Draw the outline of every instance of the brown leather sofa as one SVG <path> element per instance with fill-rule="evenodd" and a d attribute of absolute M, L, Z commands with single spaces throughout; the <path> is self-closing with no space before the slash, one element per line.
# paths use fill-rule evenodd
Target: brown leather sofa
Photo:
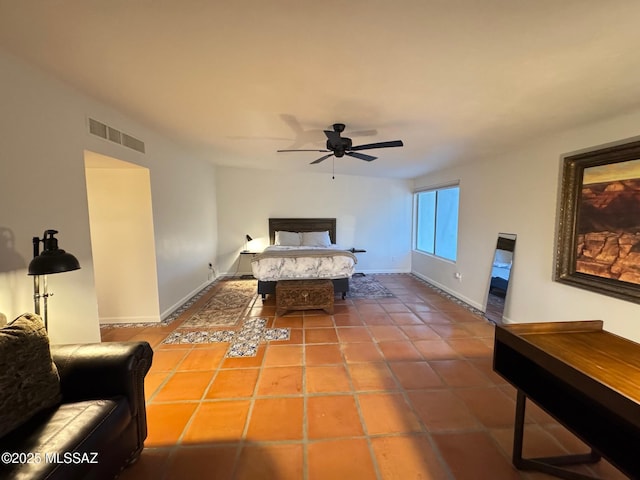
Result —
<path fill-rule="evenodd" d="M 144 379 L 151 365 L 153 352 L 148 342 L 106 342 L 108 343 L 73 345 L 51 345 L 51 354 L 60 376 L 62 403 L 37 415 L 0 439 L 0 479 L 34 480 L 113 479 L 128 465 L 136 460 L 142 451 L 147 432 Z"/>

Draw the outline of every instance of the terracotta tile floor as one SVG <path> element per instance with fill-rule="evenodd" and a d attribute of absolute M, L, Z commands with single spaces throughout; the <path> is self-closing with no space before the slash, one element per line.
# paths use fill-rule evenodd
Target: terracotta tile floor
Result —
<path fill-rule="evenodd" d="M 162 345 L 161 340 L 191 314 L 198 304 L 167 327 L 103 329 L 103 341 L 147 339 L 154 348 L 154 362 L 146 381 L 149 433 L 141 459 L 123 472 L 121 479 L 216 479 L 348 480 L 389 479 L 553 479 L 545 474 L 515 471 L 510 462 L 515 390 L 491 370 L 493 325 L 439 294 L 411 275 L 380 275 L 375 277 L 395 294 L 395 298 L 338 300 L 332 317 L 320 311 L 292 312 L 276 318 L 273 298 L 257 299 L 249 314 L 268 318 L 267 327 L 291 328 L 291 339 L 261 345 L 255 358 L 224 358 L 228 344 Z M 525 457 L 584 452 L 588 449 L 538 408 L 529 404 L 525 440 Z M 596 467 L 577 469 L 607 479 L 626 478 L 602 460 Z"/>

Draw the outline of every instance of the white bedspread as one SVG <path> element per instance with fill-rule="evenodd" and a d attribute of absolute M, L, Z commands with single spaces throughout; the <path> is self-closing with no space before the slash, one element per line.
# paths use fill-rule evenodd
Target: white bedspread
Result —
<path fill-rule="evenodd" d="M 352 253 L 333 245 L 329 247 L 310 247 L 270 246 L 266 248 L 264 252 L 255 256 L 252 260 L 251 264 L 254 277 L 262 281 L 272 281 L 292 279 L 326 279 L 347 278 L 353 275 L 357 259 Z"/>

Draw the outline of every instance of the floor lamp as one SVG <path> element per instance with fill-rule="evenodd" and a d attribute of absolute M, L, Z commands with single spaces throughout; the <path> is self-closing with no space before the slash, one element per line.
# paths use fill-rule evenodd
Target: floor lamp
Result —
<path fill-rule="evenodd" d="M 48 313 L 47 309 L 48 297 L 54 295 L 48 292 L 46 275 L 60 273 L 80 269 L 79 263 L 75 256 L 58 248 L 58 240 L 53 236 L 59 232 L 55 230 L 45 230 L 43 238 L 33 237 L 33 251 L 34 257 L 30 263 L 28 269 L 28 275 L 34 276 L 34 303 L 35 313 L 40 315 L 40 309 L 41 299 L 43 299 L 43 318 L 46 330 L 48 330 Z M 40 294 L 40 276 L 42 276 L 43 291 Z M 40 241 L 44 245 L 42 253 L 40 253 Z"/>

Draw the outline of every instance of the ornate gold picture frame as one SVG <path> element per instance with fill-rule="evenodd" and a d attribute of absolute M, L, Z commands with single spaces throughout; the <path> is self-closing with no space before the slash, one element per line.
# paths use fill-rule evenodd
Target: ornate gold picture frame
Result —
<path fill-rule="evenodd" d="M 555 273 L 555 280 L 564 283 L 633 302 L 640 303 L 640 140 L 620 145 L 569 156 L 564 158 L 559 210 Z"/>

